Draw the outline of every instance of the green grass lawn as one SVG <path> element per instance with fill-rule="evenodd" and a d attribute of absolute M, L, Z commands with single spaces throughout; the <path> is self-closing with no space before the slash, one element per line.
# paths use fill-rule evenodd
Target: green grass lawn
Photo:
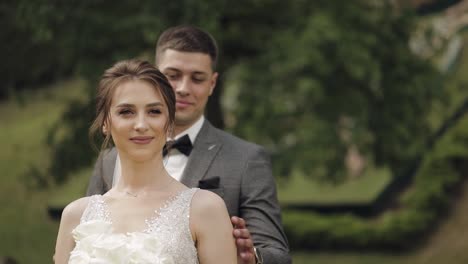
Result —
<path fill-rule="evenodd" d="M 305 252 L 296 252 L 293 256 L 293 263 L 296 264 L 410 264 L 408 257 L 405 255 L 385 253 L 368 253 L 350 252 L 346 253 L 328 252 L 319 252 L 315 253 Z"/>
<path fill-rule="evenodd" d="M 282 205 L 294 204 L 298 205 L 311 203 L 318 204 L 353 203 L 367 203 L 373 201 L 391 180 L 391 175 L 389 170 L 385 169 L 369 169 L 362 175 L 335 185 L 330 183 L 326 183 L 311 179 L 299 173 L 293 174 L 287 179 L 281 179 L 277 181 L 278 189 L 278 196 Z"/>
<path fill-rule="evenodd" d="M 35 176 L 44 173 L 49 164 L 49 150 L 45 142 L 47 130 L 57 121 L 71 98 L 80 98 L 84 91 L 82 82 L 78 81 L 70 82 L 59 82 L 52 87 L 35 93 L 30 92 L 18 95 L 18 100 L 12 100 L 0 104 L 0 123 L 2 127 L 0 134 L 0 144 L 2 148 L 0 152 L 0 170 L 2 174 L 0 189 L 0 199 L 1 203 L 0 220 L 0 256 L 12 256 L 21 263 L 51 263 L 58 223 L 50 220 L 47 214 L 46 207 L 50 190 L 43 190 L 35 188 Z"/>
<path fill-rule="evenodd" d="M 445 217 L 435 229 L 434 233 L 430 234 L 424 242 L 412 251 L 406 252 L 361 252 L 357 251 L 339 252 L 326 252 L 322 251 L 314 252 L 293 252 L 293 263 L 298 264 L 304 264 L 308 263 L 319 264 L 332 264 L 336 263 L 357 264 L 369 264 L 373 263 L 386 264 L 459 264 L 468 263 L 468 253 L 467 249 L 468 241 L 468 204 L 468 181 L 465 180 L 459 194 L 453 201 L 452 206 Z"/>

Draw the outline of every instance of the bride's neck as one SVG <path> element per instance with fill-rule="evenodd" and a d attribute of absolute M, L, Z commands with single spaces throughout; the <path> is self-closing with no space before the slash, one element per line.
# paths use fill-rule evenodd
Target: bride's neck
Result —
<path fill-rule="evenodd" d="M 153 186 L 161 186 L 162 183 L 166 182 L 168 177 L 171 177 L 167 173 L 164 167 L 162 160 L 158 159 L 142 162 L 137 162 L 123 158 L 121 158 L 121 176 L 118 183 L 116 187 L 123 188 L 130 188 L 135 190 L 147 188 L 151 188 Z"/>

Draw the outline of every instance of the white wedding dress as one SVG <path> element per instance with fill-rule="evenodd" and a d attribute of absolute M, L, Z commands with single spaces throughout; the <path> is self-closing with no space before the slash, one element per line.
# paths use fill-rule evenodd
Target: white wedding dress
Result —
<path fill-rule="evenodd" d="M 80 223 L 73 231 L 76 246 L 71 253 L 69 263 L 74 264 L 88 263 L 93 264 L 160 264 L 193 264 L 198 263 L 197 253 L 189 226 L 189 217 L 191 200 L 197 188 L 183 190 L 157 211 L 151 219 L 146 220 L 147 227 L 143 232 L 113 233 L 112 222 L 104 199 L 101 194 L 90 197 L 89 202 L 81 218 Z"/>

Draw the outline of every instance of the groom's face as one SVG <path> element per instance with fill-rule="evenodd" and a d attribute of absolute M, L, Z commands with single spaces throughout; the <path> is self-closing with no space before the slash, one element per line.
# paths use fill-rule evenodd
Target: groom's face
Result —
<path fill-rule="evenodd" d="M 176 95 L 176 102 L 175 125 L 180 128 L 185 129 L 194 124 L 203 114 L 209 97 L 212 93 L 216 84 L 218 73 L 213 71 L 211 57 L 207 54 L 196 52 L 182 52 L 170 49 L 167 49 L 159 54 L 157 61 L 157 67 L 168 79 L 173 88 Z"/>

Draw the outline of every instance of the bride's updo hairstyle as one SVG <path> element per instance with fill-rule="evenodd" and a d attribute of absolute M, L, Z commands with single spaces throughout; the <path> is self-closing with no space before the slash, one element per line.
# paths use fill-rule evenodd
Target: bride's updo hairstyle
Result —
<path fill-rule="evenodd" d="M 117 87 L 126 82 L 138 80 L 143 81 L 149 84 L 161 95 L 168 110 L 168 121 L 165 126 L 166 133 L 170 133 L 174 124 L 175 114 L 175 94 L 170 84 L 165 76 L 153 65 L 146 61 L 132 59 L 118 62 L 104 72 L 101 78 L 98 88 L 96 98 L 96 117 L 89 130 L 89 135 L 92 143 L 94 144 L 96 136 L 102 133 L 104 138 L 101 148 L 102 150 L 111 146 L 111 137 L 110 132 L 103 133 L 103 125 L 107 122 L 110 127 L 110 121 L 109 114 L 113 96 Z"/>

